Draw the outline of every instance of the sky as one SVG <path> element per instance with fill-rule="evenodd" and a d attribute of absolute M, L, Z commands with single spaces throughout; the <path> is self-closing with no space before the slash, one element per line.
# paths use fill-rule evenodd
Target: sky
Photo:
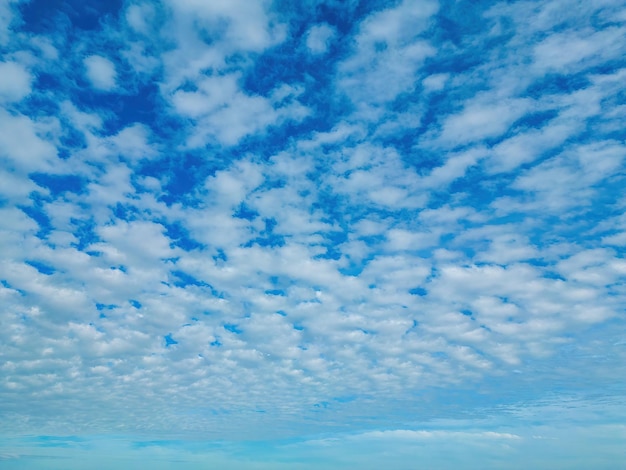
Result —
<path fill-rule="evenodd" d="M 626 9 L 622 0 L 485 1 L 481 0 L 153 0 L 0 0 L 0 469 L 397 469 L 626 469 Z"/>

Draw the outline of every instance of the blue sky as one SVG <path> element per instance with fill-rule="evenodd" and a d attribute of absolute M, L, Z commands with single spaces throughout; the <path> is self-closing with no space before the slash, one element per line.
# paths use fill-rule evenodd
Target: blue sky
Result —
<path fill-rule="evenodd" d="M 480 1 L 461 0 L 349 1 L 175 0 L 147 1 L 3 0 L 0 6 L 0 469 L 138 468 L 227 469 L 434 469 L 617 468 L 626 461 L 626 192 L 626 41 L 626 10 L 620 0 Z"/>

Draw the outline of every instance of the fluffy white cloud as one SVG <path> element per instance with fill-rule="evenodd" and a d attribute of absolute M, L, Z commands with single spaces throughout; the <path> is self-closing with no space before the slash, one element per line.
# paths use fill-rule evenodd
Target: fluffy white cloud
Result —
<path fill-rule="evenodd" d="M 420 38 L 419 34 L 427 27 L 429 18 L 436 13 L 438 7 L 435 2 L 426 1 L 411 1 L 407 0 L 394 7 L 372 14 L 361 23 L 358 35 L 355 40 L 355 53 L 340 64 L 338 79 L 340 89 L 347 93 L 355 104 L 362 109 L 363 116 L 369 115 L 371 111 L 367 111 L 367 105 L 377 105 L 391 101 L 402 92 L 410 92 L 416 81 L 417 71 L 425 59 L 436 54 L 436 49 L 426 41 Z"/>
<path fill-rule="evenodd" d="M 504 133 L 513 122 L 529 110 L 531 104 L 525 99 L 501 101 L 495 103 L 485 102 L 479 97 L 467 104 L 460 113 L 448 117 L 444 123 L 440 139 L 445 146 L 454 146 L 482 140 L 491 137 L 496 137 Z"/>
<path fill-rule="evenodd" d="M 115 88 L 117 75 L 116 69 L 114 63 L 110 60 L 104 57 L 97 55 L 92 55 L 84 58 L 84 65 L 86 69 L 86 74 L 87 78 L 91 83 L 94 88 L 104 91 L 109 91 Z"/>
<path fill-rule="evenodd" d="M 566 71 L 575 71 L 599 61 L 605 61 L 617 57 L 621 54 L 621 49 L 618 43 L 620 38 L 626 33 L 626 28 L 615 27 L 596 32 L 592 29 L 552 35 L 534 47 L 534 66 L 543 71 L 557 70 L 561 72 Z"/>
<path fill-rule="evenodd" d="M 140 4 L 130 4 L 125 14 L 126 20 L 133 30 L 136 32 L 145 34 L 149 32 L 150 26 L 150 22 L 153 21 L 156 14 L 153 6 L 147 3 Z"/>
<path fill-rule="evenodd" d="M 0 62 L 0 100 L 7 102 L 18 101 L 22 99 L 31 92 L 31 86 L 32 78 L 31 74 L 27 71 L 23 65 L 15 62 Z"/>
<path fill-rule="evenodd" d="M 322 54 L 326 52 L 329 46 L 329 43 L 335 35 L 335 31 L 329 24 L 319 24 L 321 25 L 316 25 L 309 29 L 306 35 L 306 46 L 312 54 Z"/>
<path fill-rule="evenodd" d="M 179 90 L 172 97 L 172 101 L 177 112 L 185 116 L 198 119 L 189 141 L 190 147 L 198 147 L 204 145 L 211 140 L 216 140 L 225 145 L 234 145 L 244 137 L 251 134 L 263 132 L 268 126 L 276 124 L 285 119 L 301 120 L 309 114 L 308 110 L 296 101 L 283 104 L 262 96 L 249 95 L 239 88 L 239 74 L 231 74 L 223 76 L 213 76 L 202 78 L 197 82 L 198 90 L 191 92 Z"/>
<path fill-rule="evenodd" d="M 278 25 L 272 24 L 267 11 L 269 4 L 264 0 L 219 0 L 211 2 L 205 2 L 201 0 L 183 0 L 172 2 L 168 0 L 173 10 L 180 14 L 193 16 L 200 27 L 210 33 L 219 28 L 220 22 L 226 22 L 225 34 L 220 39 L 231 48 L 238 50 L 260 51 L 283 37 L 285 31 Z"/>
<path fill-rule="evenodd" d="M 7 168 L 22 171 L 33 171 L 37 170 L 54 171 L 52 163 L 56 158 L 56 149 L 54 145 L 40 136 L 40 124 L 23 115 L 13 115 L 4 110 L 0 110 L 0 126 L 4 130 L 0 135 L 0 159 L 4 160 Z"/>
<path fill-rule="evenodd" d="M 165 31 L 168 41 L 172 41 L 177 47 L 163 55 L 165 78 L 164 91 L 169 94 L 182 85 L 201 81 L 204 71 L 228 72 L 232 70 L 227 61 L 235 58 L 263 52 L 266 49 L 283 41 L 286 37 L 286 27 L 270 13 L 270 3 L 264 0 L 243 1 L 245 0 L 204 2 L 199 0 L 189 0 L 177 1 L 165 0 L 165 4 L 173 13 Z"/>

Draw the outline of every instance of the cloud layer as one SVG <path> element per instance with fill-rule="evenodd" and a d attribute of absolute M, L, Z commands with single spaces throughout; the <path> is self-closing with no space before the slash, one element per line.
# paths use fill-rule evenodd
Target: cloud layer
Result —
<path fill-rule="evenodd" d="M 457 2 L 421 0 L 397 2 L 305 2 L 295 7 L 268 1 L 170 1 L 48 6 L 43 0 L 0 5 L 0 290 L 0 407 L 4 434 L 162 434 L 234 439 L 281 438 L 336 432 L 359 433 L 360 438 L 426 438 L 416 423 L 461 413 L 478 414 L 491 407 L 539 402 L 554 390 L 617 397 L 625 375 L 624 322 L 626 259 L 624 107 L 624 10 L 619 1 Z M 514 438 L 473 427 L 475 439 Z M 465 440 L 465 430 L 441 430 Z"/>

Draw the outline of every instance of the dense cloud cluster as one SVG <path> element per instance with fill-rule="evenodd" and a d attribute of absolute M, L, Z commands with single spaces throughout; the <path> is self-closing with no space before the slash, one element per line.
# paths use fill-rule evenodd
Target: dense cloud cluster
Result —
<path fill-rule="evenodd" d="M 410 0 L 387 2 L 305 2 L 165 0 L 157 2 L 12 1 L 0 4 L 0 408 L 3 432 L 64 434 L 113 432 L 242 437 L 292 436 L 341 429 L 365 432 L 357 438 L 424 439 L 429 431 L 408 430 L 416 421 L 452 415 L 462 401 L 468 414 L 483 406 L 483 393 L 497 403 L 534 402 L 555 386 L 567 393 L 611 393 L 618 376 L 625 376 L 626 247 L 624 41 L 626 15 L 620 1 L 575 2 L 570 0 L 495 2 Z M 519 440 L 517 435 L 478 430 L 469 439 Z M 442 398 L 450 390 L 465 390 L 464 399 Z"/>

